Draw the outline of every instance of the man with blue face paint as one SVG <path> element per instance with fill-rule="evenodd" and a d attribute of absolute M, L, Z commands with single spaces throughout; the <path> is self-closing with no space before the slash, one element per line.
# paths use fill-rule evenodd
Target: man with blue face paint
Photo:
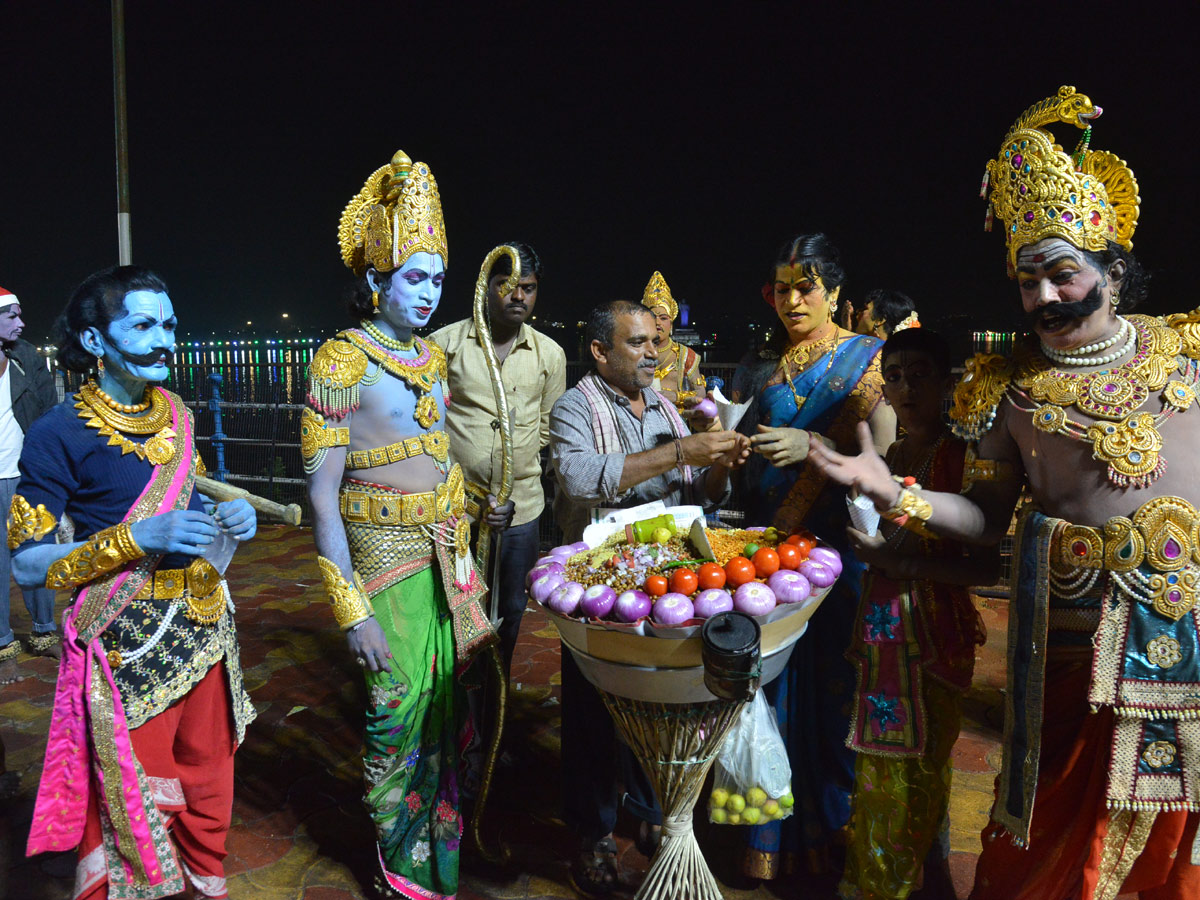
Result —
<path fill-rule="evenodd" d="M 91 375 L 78 392 L 39 418 L 29 430 L 20 461 L 21 478 L 10 510 L 8 534 L 19 584 L 72 590 L 46 757 L 27 853 L 79 849 L 75 897 L 165 897 L 185 890 L 185 874 L 198 898 L 227 898 L 223 864 L 232 803 L 233 753 L 255 713 L 243 685 L 231 607 L 223 576 L 204 556 L 228 537 L 246 541 L 256 530 L 255 512 L 244 499 L 209 507 L 194 488 L 203 467 L 194 444 L 191 416 L 178 396 L 153 384 L 165 380 L 175 347 L 176 316 L 166 286 L 152 271 L 123 265 L 94 274 L 79 286 L 56 324 L 59 367 Z M 56 545 L 51 536 L 63 515 L 70 515 L 81 541 Z"/>
<path fill-rule="evenodd" d="M 307 408 L 302 416 L 301 445 L 313 511 L 318 560 L 336 619 L 366 680 L 368 700 L 364 763 L 365 801 L 376 828 L 381 874 L 388 890 L 404 897 L 450 898 L 456 893 L 462 820 L 459 813 L 458 752 L 465 722 L 465 702 L 454 668 L 495 637 L 479 602 L 485 588 L 470 557 L 462 470 L 450 462 L 445 422 L 447 362 L 439 346 L 414 336 L 413 329 L 428 324 L 440 301 L 448 253 L 438 187 L 426 163 L 414 163 L 401 151 L 372 175 L 344 210 L 338 232 L 343 261 L 359 279 L 349 309 L 361 326 L 343 331 L 320 347 L 311 364 Z"/>

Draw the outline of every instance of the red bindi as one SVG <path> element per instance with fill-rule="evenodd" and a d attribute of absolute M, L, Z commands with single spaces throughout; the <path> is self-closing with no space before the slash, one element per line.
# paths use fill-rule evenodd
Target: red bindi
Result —
<path fill-rule="evenodd" d="M 1045 259 L 1045 254 L 1038 254 L 1033 257 L 1033 261 L 1036 263 L 1042 263 Z"/>

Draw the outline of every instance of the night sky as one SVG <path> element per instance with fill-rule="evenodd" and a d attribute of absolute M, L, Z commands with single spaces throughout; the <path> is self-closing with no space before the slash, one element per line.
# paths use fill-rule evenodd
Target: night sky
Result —
<path fill-rule="evenodd" d="M 850 11 L 814 12 L 818 4 L 504 4 L 487 11 L 462 3 L 172 3 L 126 0 L 134 259 L 166 277 L 184 330 L 195 336 L 245 325 L 276 327 L 285 309 L 297 325 L 328 331 L 343 323 L 342 296 L 351 279 L 338 254 L 335 229 L 343 205 L 397 148 L 430 165 L 441 189 L 450 246 L 449 275 L 435 325 L 467 315 L 480 260 L 494 244 L 517 237 L 537 246 L 546 265 L 538 313 L 573 321 L 602 299 L 638 298 L 653 269 L 660 269 L 701 330 L 743 328 L 748 319 L 772 319 L 758 292 L 778 244 L 795 231 L 824 230 L 841 247 L 851 300 L 876 286 L 912 294 L 927 325 L 964 313 L 978 329 L 1017 325 L 1016 288 L 1005 278 L 1002 235 L 983 233 L 979 180 L 1013 118 L 1066 82 L 1105 107 L 1091 144 L 1128 159 L 1139 180 L 1143 211 L 1134 250 L 1155 275 L 1147 311 L 1159 313 L 1195 307 L 1193 248 L 1197 210 L 1194 39 L 1182 22 L 1134 3 L 1118 14 L 1095 4 L 1040 5 L 1023 18 L 1016 4 L 978 4 L 953 19 L 917 5 L 838 4 Z M 109 4 L 7 2 L 0 13 L 5 78 L 0 284 L 22 297 L 30 339 L 38 342 L 80 278 L 117 260 Z M 1057 132 L 1070 149 L 1079 132 Z"/>

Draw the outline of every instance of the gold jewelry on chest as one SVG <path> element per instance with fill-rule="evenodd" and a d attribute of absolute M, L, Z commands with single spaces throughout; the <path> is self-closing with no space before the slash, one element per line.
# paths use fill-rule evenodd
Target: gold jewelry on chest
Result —
<path fill-rule="evenodd" d="M 414 337 L 414 345 L 419 351 L 417 356 L 412 359 L 398 357 L 365 334 L 355 331 L 346 331 L 342 336 L 365 354 L 385 371 L 402 379 L 419 392 L 430 392 L 437 381 L 447 378 L 447 367 L 445 355 L 436 345 Z"/>
<path fill-rule="evenodd" d="M 681 346 L 669 339 L 668 342 L 668 348 L 673 352 L 674 356 L 671 362 L 656 368 L 655 377 L 661 381 L 680 364 L 681 356 Z"/>
<path fill-rule="evenodd" d="M 1137 349 L 1132 359 L 1118 367 L 1079 374 L 1055 368 L 1043 356 L 1031 357 L 1014 382 L 1015 393 L 1039 405 L 1030 410 L 1035 428 L 1093 444 L 1093 457 L 1108 463 L 1108 480 L 1121 487 L 1147 487 L 1163 474 L 1167 464 L 1161 453 L 1163 442 L 1159 426 L 1177 412 L 1187 410 L 1196 399 L 1194 362 L 1187 361 L 1183 380 L 1170 378 L 1179 371 L 1183 343 L 1178 333 L 1144 316 L 1128 317 L 1137 335 Z M 1163 408 L 1158 414 L 1139 410 L 1154 392 L 1161 392 Z M 1071 407 L 1099 421 L 1087 425 L 1070 419 L 1066 411 Z"/>
<path fill-rule="evenodd" d="M 794 344 L 784 352 L 780 365 L 793 397 L 798 412 L 805 403 L 808 397 L 799 394 L 794 385 L 793 376 L 802 374 L 824 355 L 828 352 L 829 357 L 824 374 L 828 374 L 832 366 L 840 340 L 840 332 L 836 329 L 830 337 L 805 344 Z"/>
<path fill-rule="evenodd" d="M 153 465 L 162 465 L 174 458 L 175 448 L 173 443 L 176 433 L 169 425 L 171 417 L 170 407 L 161 391 L 151 389 L 148 393 L 149 411 L 144 415 L 135 417 L 115 410 L 101 398 L 98 386 L 90 380 L 81 386 L 75 407 L 88 428 L 94 428 L 100 436 L 107 437 L 109 445 L 121 447 L 122 456 L 133 452 L 141 459 L 148 459 Z M 120 433 L 151 436 L 143 445 L 130 440 Z"/>

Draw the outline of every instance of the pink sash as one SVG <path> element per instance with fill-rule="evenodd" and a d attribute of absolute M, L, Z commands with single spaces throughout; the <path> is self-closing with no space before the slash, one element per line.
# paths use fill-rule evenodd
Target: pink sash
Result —
<path fill-rule="evenodd" d="M 101 811 L 101 820 L 112 827 L 120 857 L 120 872 L 108 864 L 110 885 L 162 886 L 155 896 L 182 891 L 182 877 L 166 829 L 132 745 L 121 698 L 99 635 L 152 575 L 162 556 L 140 558 L 120 571 L 79 589 L 64 619 L 64 643 L 44 766 L 26 850 L 26 854 L 74 849 L 82 839 L 89 797 L 94 792 Z M 190 419 L 178 396 L 159 388 L 171 407 L 175 454 L 169 462 L 154 467 L 151 479 L 123 521 L 131 523 L 189 505 L 194 479 L 194 446 Z M 81 630 L 91 635 L 80 643 Z"/>

